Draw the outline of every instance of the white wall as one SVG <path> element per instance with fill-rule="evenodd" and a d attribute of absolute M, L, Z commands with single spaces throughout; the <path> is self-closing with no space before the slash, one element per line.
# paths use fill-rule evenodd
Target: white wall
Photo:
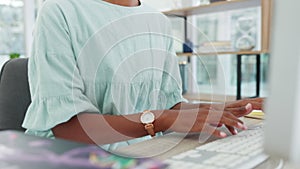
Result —
<path fill-rule="evenodd" d="M 33 39 L 32 32 L 33 34 L 33 29 L 35 21 L 35 1 L 31 0 L 26 0 L 24 4 L 24 25 L 25 31 L 24 29 L 25 39 L 25 48 L 26 54 L 25 52 L 26 57 L 30 57 L 29 56 L 31 52 L 31 48 Z"/>
<path fill-rule="evenodd" d="M 186 7 L 194 5 L 199 5 L 199 4 L 201 0 L 142 0 L 142 2 L 144 2 L 148 4 L 153 7 L 162 11 L 166 10 L 170 10 L 172 9 Z"/>
<path fill-rule="evenodd" d="M 141 0 L 141 1 L 146 3 L 151 6 L 161 11 L 170 9 L 172 8 L 174 3 L 177 0 Z"/>

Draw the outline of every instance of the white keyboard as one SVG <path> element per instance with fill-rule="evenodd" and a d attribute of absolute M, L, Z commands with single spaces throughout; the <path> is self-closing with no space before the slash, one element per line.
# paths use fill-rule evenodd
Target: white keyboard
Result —
<path fill-rule="evenodd" d="M 239 134 L 214 141 L 198 147 L 192 150 L 187 151 L 172 157 L 164 161 L 169 165 L 168 169 L 180 169 L 184 168 L 189 169 L 249 169 L 253 168 L 264 161 L 269 157 L 263 153 L 263 131 L 261 127 L 257 129 L 253 129 L 240 132 Z"/>

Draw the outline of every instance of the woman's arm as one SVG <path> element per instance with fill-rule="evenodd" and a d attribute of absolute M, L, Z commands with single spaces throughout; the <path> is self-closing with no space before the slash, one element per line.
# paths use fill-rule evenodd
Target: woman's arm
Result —
<path fill-rule="evenodd" d="M 205 103 L 200 103 L 196 104 L 181 102 L 179 103 L 178 103 L 171 108 L 173 110 L 179 110 L 194 109 L 204 108 L 208 108 L 213 104 Z"/>
<path fill-rule="evenodd" d="M 54 133 L 55 137 L 70 140 L 92 144 L 105 144 L 127 140 L 140 137 L 147 135 L 147 131 L 144 129 L 144 125 L 139 120 L 141 113 L 130 115 L 106 115 L 86 113 L 81 113 L 78 115 L 73 117 L 68 121 L 64 123 L 58 125 L 51 129 L 53 133 Z M 154 122 L 155 129 L 154 127 L 155 132 L 165 131 L 168 128 L 166 124 L 165 113 L 161 113 L 161 111 L 150 111 L 154 113 L 156 118 Z"/>
<path fill-rule="evenodd" d="M 119 116 L 117 115 L 107 115 L 84 113 L 80 114 L 75 116 L 66 122 L 55 126 L 52 130 L 55 136 L 54 137 L 81 142 L 101 145 L 141 137 L 148 134 L 139 120 L 141 113 L 130 115 Z M 158 111 L 160 110 L 151 111 L 155 114 L 156 118 L 154 122 L 154 128 L 155 132 L 166 131 L 171 131 L 187 133 L 192 132 L 203 132 L 212 134 L 218 137 L 226 137 L 225 133 L 218 130 L 215 126 L 220 123 L 230 126 L 229 130 L 234 134 L 237 134 L 235 128 L 242 129 L 246 129 L 241 120 L 240 120 L 229 111 L 222 111 L 203 109 L 196 109 L 192 110 L 170 110 Z M 244 114 L 246 114 L 250 111 L 245 111 Z"/>

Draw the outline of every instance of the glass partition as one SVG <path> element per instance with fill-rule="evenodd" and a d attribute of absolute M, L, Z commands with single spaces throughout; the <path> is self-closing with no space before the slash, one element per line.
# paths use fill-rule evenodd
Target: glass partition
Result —
<path fill-rule="evenodd" d="M 193 37 L 196 37 L 194 41 L 197 47 L 195 50 L 200 53 L 210 52 L 202 48 L 208 43 L 217 45 L 213 46 L 219 51 L 224 49 L 224 51 L 257 50 L 261 50 L 260 42 L 261 40 L 260 7 L 252 8 L 244 10 L 238 10 L 193 16 L 198 30 L 193 32 Z M 196 74 L 199 92 L 202 93 L 211 93 L 220 94 L 224 93 L 222 86 L 219 91 L 217 87 L 223 83 L 219 76 L 225 76 L 226 94 L 232 95 L 236 95 L 236 72 L 237 62 L 236 55 L 229 55 L 207 56 L 198 55 L 197 60 L 197 69 Z M 256 80 L 256 59 L 255 55 L 249 55 L 242 58 L 242 92 L 243 96 L 255 96 Z M 261 96 L 267 96 L 267 76 L 269 57 L 268 55 L 261 55 Z M 219 66 L 218 62 L 221 62 L 222 67 Z M 225 46 L 217 46 L 221 44 Z"/>
<path fill-rule="evenodd" d="M 0 55 L 7 55 L 11 53 L 15 53 L 24 54 L 25 49 L 24 44 L 24 25 L 23 10 L 24 2 L 21 0 L 1 0 L 0 3 Z"/>

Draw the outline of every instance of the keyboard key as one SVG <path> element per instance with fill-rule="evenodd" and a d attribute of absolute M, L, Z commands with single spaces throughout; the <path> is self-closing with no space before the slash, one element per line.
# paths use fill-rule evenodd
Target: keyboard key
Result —
<path fill-rule="evenodd" d="M 249 130 L 243 131 L 238 134 L 214 141 L 198 147 L 192 150 L 187 151 L 172 157 L 172 158 L 165 161 L 170 165 L 170 168 L 177 168 L 200 169 L 234 169 L 237 167 L 242 167 L 243 163 L 247 163 L 253 159 L 255 161 L 250 165 L 253 167 L 265 160 L 265 158 L 261 158 L 260 160 L 255 159 L 255 157 L 263 153 L 263 128 L 258 128 L 254 130 Z"/>

